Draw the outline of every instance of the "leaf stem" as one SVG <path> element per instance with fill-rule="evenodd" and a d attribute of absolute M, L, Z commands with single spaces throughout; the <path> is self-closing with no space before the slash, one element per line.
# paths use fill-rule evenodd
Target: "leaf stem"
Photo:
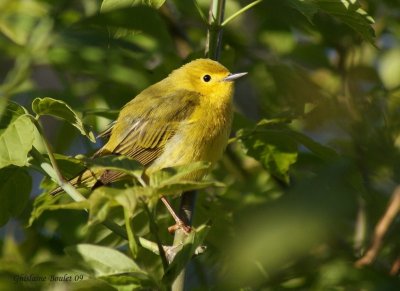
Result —
<path fill-rule="evenodd" d="M 125 223 L 126 231 L 128 238 L 128 245 L 131 252 L 133 258 L 135 259 L 137 256 L 138 250 L 137 241 L 134 234 L 132 227 L 131 220 L 130 212 L 128 208 L 124 207 L 123 208 Z"/>
<path fill-rule="evenodd" d="M 194 5 L 200 16 L 205 24 L 208 22 L 206 17 L 198 3 L 197 0 L 193 0 Z"/>
<path fill-rule="evenodd" d="M 164 272 L 167 270 L 168 266 L 168 262 L 167 260 L 165 251 L 166 247 L 161 245 L 161 241 L 158 235 L 157 226 L 157 225 L 154 220 L 151 212 L 149 208 L 146 203 L 143 202 L 143 206 L 148 216 L 149 220 L 150 230 L 154 237 L 156 241 L 157 249 L 158 253 L 160 256 L 162 263 L 164 271 Z"/>
<path fill-rule="evenodd" d="M 237 17 L 245 12 L 256 5 L 262 2 L 264 0 L 257 0 L 247 5 L 236 12 L 229 17 L 225 20 L 223 21 L 221 25 L 222 27 L 226 26 L 226 25 Z"/>

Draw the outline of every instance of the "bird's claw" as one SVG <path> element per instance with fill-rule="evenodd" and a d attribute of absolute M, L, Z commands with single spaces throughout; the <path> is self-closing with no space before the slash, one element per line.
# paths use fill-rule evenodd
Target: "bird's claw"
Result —
<path fill-rule="evenodd" d="M 168 232 L 172 234 L 175 233 L 176 230 L 180 229 L 187 235 L 189 235 L 192 229 L 190 226 L 186 225 L 183 221 L 180 221 L 176 223 L 176 224 L 169 227 L 168 228 Z"/>

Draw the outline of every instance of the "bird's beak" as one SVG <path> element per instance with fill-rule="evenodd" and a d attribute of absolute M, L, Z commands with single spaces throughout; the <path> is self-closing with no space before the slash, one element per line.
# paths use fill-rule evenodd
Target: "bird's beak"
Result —
<path fill-rule="evenodd" d="M 247 72 L 242 72 L 244 73 L 238 73 L 230 74 L 222 80 L 225 81 L 233 81 L 247 74 Z"/>

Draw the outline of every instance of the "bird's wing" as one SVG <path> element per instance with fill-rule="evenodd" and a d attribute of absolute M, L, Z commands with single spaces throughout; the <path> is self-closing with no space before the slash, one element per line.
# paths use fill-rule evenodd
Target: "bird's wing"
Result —
<path fill-rule="evenodd" d="M 105 132 L 111 132 L 110 138 L 106 145 L 94 155 L 99 156 L 106 154 L 111 154 L 124 155 L 132 158 L 144 165 L 148 165 L 161 155 L 167 142 L 176 132 L 182 124 L 191 122 L 190 117 L 200 101 L 200 95 L 195 92 L 184 90 L 180 90 L 171 94 L 148 97 L 152 100 L 147 100 L 143 98 L 134 99 L 123 108 L 117 122 L 114 123 L 112 129 Z M 101 180 L 102 184 L 106 184 L 119 179 L 122 174 L 114 171 L 108 171 L 102 175 Z"/>

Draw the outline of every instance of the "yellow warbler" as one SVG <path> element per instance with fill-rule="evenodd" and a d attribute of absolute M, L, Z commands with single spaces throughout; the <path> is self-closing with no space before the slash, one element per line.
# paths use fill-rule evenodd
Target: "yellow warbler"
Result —
<path fill-rule="evenodd" d="M 224 66 L 217 62 L 209 59 L 197 59 L 175 70 L 166 78 L 144 90 L 121 109 L 118 119 L 101 136 L 109 136 L 108 142 L 99 150 L 95 153 L 94 157 L 109 155 L 125 155 L 138 161 L 146 167 L 146 174 L 168 167 L 188 164 L 197 161 L 204 161 L 214 163 L 220 158 L 226 146 L 230 131 L 232 119 L 232 109 L 233 81 L 247 73 L 231 74 Z M 120 172 L 109 170 L 98 172 L 86 170 L 70 181 L 73 185 L 89 187 L 108 184 L 123 178 L 124 174 Z M 193 177 L 187 177 L 193 180 L 201 180 L 206 173 L 197 171 Z M 52 195 L 62 191 L 59 188 L 54 190 Z"/>
<path fill-rule="evenodd" d="M 232 119 L 232 109 L 233 81 L 247 73 L 231 74 L 224 66 L 217 62 L 209 59 L 197 59 L 175 70 L 166 78 L 144 90 L 122 108 L 117 120 L 104 132 L 100 136 L 109 137 L 108 142 L 94 154 L 94 157 L 109 155 L 125 155 L 138 161 L 147 168 L 146 173 L 150 173 L 163 168 L 187 164 L 198 161 L 204 161 L 215 163 L 221 156 L 226 146 L 230 131 Z M 113 171 L 107 171 L 95 175 L 88 170 L 69 182 L 91 188 L 96 182 L 108 184 L 122 178 L 124 174 Z M 190 178 L 196 180 L 200 180 L 205 173 L 199 173 L 200 176 Z"/>

